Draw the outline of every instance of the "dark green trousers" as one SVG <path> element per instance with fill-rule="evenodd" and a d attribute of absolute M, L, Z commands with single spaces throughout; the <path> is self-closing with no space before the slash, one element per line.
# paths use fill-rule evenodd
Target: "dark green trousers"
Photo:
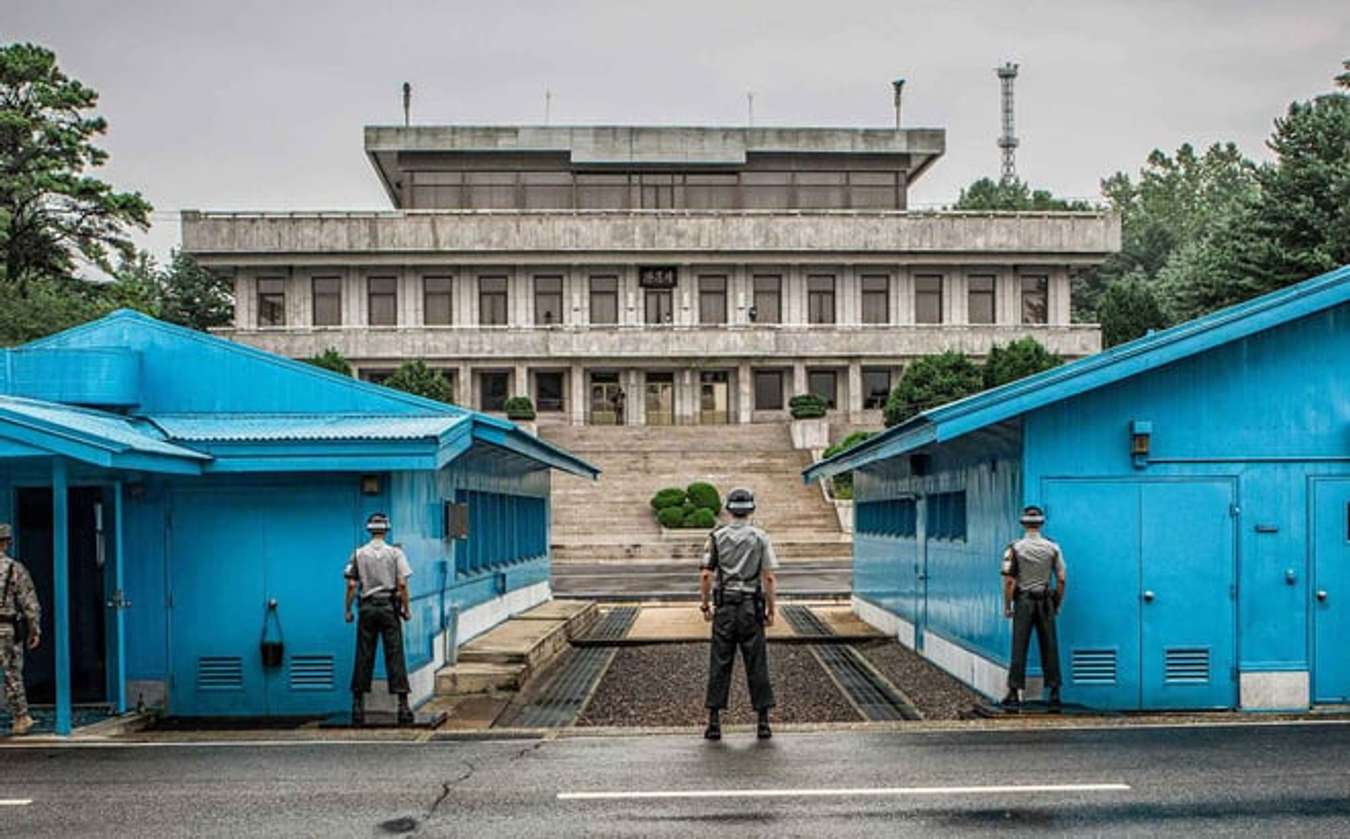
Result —
<path fill-rule="evenodd" d="M 752 706 L 757 710 L 766 710 L 776 705 L 768 669 L 767 648 L 764 626 L 758 620 L 753 596 L 748 595 L 736 602 L 731 602 L 729 594 L 724 603 L 716 608 L 713 619 L 706 706 L 710 709 L 724 709 L 728 702 L 731 678 L 737 649 L 739 648 L 745 668 Z"/>
<path fill-rule="evenodd" d="M 1031 632 L 1035 630 L 1039 646 L 1044 683 L 1047 688 L 1058 688 L 1061 684 L 1061 678 L 1053 599 L 1048 596 L 1038 600 L 1020 592 L 1015 596 L 1012 633 L 1012 652 L 1008 678 L 1008 690 L 1020 690 L 1025 688 L 1025 672 Z"/>
<path fill-rule="evenodd" d="M 403 647 L 401 619 L 392 600 L 381 599 L 361 603 L 357 625 L 356 655 L 351 686 L 352 692 L 364 694 L 371 689 L 377 643 L 383 642 L 385 667 L 389 692 L 393 694 L 406 694 L 410 691 Z"/>

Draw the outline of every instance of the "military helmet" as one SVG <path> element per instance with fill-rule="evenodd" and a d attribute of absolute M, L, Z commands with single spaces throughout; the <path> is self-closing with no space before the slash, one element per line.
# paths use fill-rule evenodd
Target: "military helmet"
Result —
<path fill-rule="evenodd" d="M 388 518 L 385 514 L 377 512 L 369 516 L 366 525 L 367 530 L 373 532 L 387 532 L 390 528 L 390 523 Z"/>
<path fill-rule="evenodd" d="M 728 512 L 740 516 L 747 516 L 755 511 L 756 505 L 753 493 L 747 488 L 735 488 L 728 493 L 725 506 Z"/>
<path fill-rule="evenodd" d="M 10 524 L 6 523 L 0 523 L 0 540 L 12 540 L 12 528 Z"/>
<path fill-rule="evenodd" d="M 1044 524 L 1046 520 L 1043 510 L 1039 506 L 1033 505 L 1025 507 L 1020 518 L 1020 523 L 1026 526 L 1038 527 Z"/>

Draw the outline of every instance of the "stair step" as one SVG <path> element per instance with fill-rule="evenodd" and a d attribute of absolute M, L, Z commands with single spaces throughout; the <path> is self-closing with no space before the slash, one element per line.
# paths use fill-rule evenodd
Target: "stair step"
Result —
<path fill-rule="evenodd" d="M 531 668 L 525 663 L 504 664 L 485 662 L 462 662 L 444 667 L 435 674 L 435 694 L 445 696 L 512 691 L 518 691 L 524 685 Z"/>

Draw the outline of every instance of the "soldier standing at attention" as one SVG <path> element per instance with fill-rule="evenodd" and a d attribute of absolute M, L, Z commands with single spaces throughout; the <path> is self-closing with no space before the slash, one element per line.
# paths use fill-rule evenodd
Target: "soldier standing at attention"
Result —
<path fill-rule="evenodd" d="M 1065 565 L 1061 548 L 1040 533 L 1045 521 L 1044 512 L 1038 506 L 1027 506 L 1019 520 L 1025 529 L 1024 537 L 1011 543 L 1005 551 L 1002 566 L 1005 617 L 1012 619 L 1012 651 L 1008 679 L 1008 693 L 1001 704 L 1012 712 L 1021 708 L 1020 692 L 1025 688 L 1026 661 L 1032 628 L 1036 630 L 1045 685 L 1050 689 L 1049 704 L 1052 711 L 1059 711 L 1061 677 L 1055 620 L 1064 599 L 1066 580 Z M 1052 577 L 1057 585 L 1051 589 Z"/>
<path fill-rule="evenodd" d="M 12 721 L 11 735 L 21 736 L 28 733 L 35 724 L 29 713 L 23 676 L 25 639 L 18 636 L 20 618 L 26 622 L 27 630 L 26 646 L 28 650 L 35 650 L 40 644 L 40 605 L 30 574 L 22 564 L 7 555 L 12 539 L 12 527 L 8 524 L 0 524 L 0 667 L 4 672 L 4 695 Z"/>
<path fill-rule="evenodd" d="M 377 640 L 382 641 L 388 689 L 398 697 L 397 723 L 408 726 L 415 720 L 408 704 L 409 687 L 400 621 L 411 618 L 410 599 L 407 582 L 412 573 L 403 550 L 386 542 L 386 535 L 390 528 L 388 517 L 377 512 L 370 516 L 366 526 L 371 535 L 371 540 L 355 551 L 346 567 L 345 621 L 353 622 L 352 602 L 360 594 L 356 652 L 351 688 L 353 695 L 353 725 L 365 724 L 364 695 L 371 690 Z"/>
<path fill-rule="evenodd" d="M 776 704 L 768 670 L 765 627 L 773 625 L 776 609 L 775 574 L 778 562 L 768 536 L 747 519 L 755 509 L 754 497 L 748 489 L 734 489 L 727 495 L 726 510 L 734 516 L 731 523 L 712 531 L 701 565 L 700 586 L 701 610 L 705 619 L 713 623 L 706 704 L 710 715 L 704 737 L 713 741 L 721 738 L 720 713 L 727 705 L 735 653 L 739 646 L 745 667 L 752 703 L 758 714 L 757 735 L 759 739 L 770 739 L 769 710 Z M 715 604 L 715 612 L 709 605 L 710 594 Z"/>

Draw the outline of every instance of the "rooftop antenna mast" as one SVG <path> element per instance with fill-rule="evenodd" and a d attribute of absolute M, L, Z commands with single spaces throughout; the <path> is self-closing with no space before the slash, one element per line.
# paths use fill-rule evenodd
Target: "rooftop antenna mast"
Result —
<path fill-rule="evenodd" d="M 895 127 L 897 131 L 901 129 L 901 116 L 902 92 L 905 82 L 905 78 L 897 78 L 892 82 L 894 93 Z"/>
<path fill-rule="evenodd" d="M 407 128 L 410 124 L 411 86 L 409 82 L 404 82 L 402 86 L 402 91 L 404 118 L 404 124 Z"/>
<path fill-rule="evenodd" d="M 1002 162 L 1001 181 L 1006 182 L 1016 181 L 1015 151 L 1019 143 L 1014 131 L 1014 82 L 1018 74 L 1019 65 L 1009 62 L 995 70 L 1001 84 L 1002 116 L 1003 133 L 996 143 L 1002 151 Z"/>
<path fill-rule="evenodd" d="M 753 91 L 748 91 L 747 94 L 748 122 L 748 127 L 754 128 L 754 97 L 755 95 Z"/>
<path fill-rule="evenodd" d="M 551 116 L 551 102 L 553 95 L 550 89 L 546 88 L 545 95 L 545 106 L 544 123 L 546 127 L 550 124 Z"/>

